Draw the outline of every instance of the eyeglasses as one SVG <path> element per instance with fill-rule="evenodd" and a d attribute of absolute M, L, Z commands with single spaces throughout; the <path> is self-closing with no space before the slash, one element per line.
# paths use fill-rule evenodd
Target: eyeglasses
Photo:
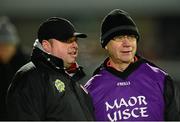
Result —
<path fill-rule="evenodd" d="M 137 36 L 135 35 L 120 35 L 113 37 L 113 40 L 121 40 L 125 38 L 126 38 L 130 40 L 137 39 Z"/>

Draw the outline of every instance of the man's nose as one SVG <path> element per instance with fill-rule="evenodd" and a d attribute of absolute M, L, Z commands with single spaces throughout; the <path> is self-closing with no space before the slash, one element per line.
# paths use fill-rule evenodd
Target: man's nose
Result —
<path fill-rule="evenodd" d="M 129 40 L 128 36 L 124 36 L 122 42 L 123 42 L 123 46 L 130 46 L 130 38 Z"/>

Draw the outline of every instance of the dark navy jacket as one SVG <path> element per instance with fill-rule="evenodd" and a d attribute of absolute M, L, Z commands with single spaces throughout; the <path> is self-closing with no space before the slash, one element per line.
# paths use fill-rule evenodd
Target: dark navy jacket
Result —
<path fill-rule="evenodd" d="M 81 67 L 77 68 L 77 69 L 73 77 L 71 77 L 65 73 L 63 62 L 62 60 L 46 53 L 37 48 L 36 47 L 33 51 L 31 58 L 32 62 L 30 62 L 24 66 L 17 72 L 9 89 L 7 99 L 7 104 L 9 119 L 14 120 L 93 120 L 93 117 L 90 100 L 88 96 L 80 86 L 80 85 L 77 81 L 81 79 L 85 75 Z"/>
<path fill-rule="evenodd" d="M 95 110 L 96 120 L 108 120 L 112 121 L 125 120 L 129 121 L 133 120 L 137 121 L 146 120 L 150 121 L 167 120 L 180 120 L 179 95 L 179 89 L 175 88 L 176 86 L 167 73 L 148 61 L 139 57 L 138 61 L 129 65 L 127 69 L 123 72 L 120 72 L 111 67 L 106 66 L 108 59 L 97 69 L 93 77 L 89 80 L 85 86 L 92 98 Z"/>

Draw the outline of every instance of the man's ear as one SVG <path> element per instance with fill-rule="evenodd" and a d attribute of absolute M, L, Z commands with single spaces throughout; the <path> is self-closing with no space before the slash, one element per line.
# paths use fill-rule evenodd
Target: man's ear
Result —
<path fill-rule="evenodd" d="M 42 40 L 42 46 L 44 50 L 48 53 L 51 53 L 51 45 L 49 41 L 47 40 Z"/>

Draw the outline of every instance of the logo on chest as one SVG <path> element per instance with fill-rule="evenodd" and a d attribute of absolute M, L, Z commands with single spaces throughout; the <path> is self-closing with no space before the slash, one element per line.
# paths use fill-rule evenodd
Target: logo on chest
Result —
<path fill-rule="evenodd" d="M 129 81 L 125 81 L 121 82 L 117 82 L 117 84 L 115 85 L 120 86 L 128 86 L 132 83 Z"/>
<path fill-rule="evenodd" d="M 65 91 L 65 85 L 61 80 L 57 79 L 55 81 L 55 86 L 58 91 L 61 92 Z"/>

